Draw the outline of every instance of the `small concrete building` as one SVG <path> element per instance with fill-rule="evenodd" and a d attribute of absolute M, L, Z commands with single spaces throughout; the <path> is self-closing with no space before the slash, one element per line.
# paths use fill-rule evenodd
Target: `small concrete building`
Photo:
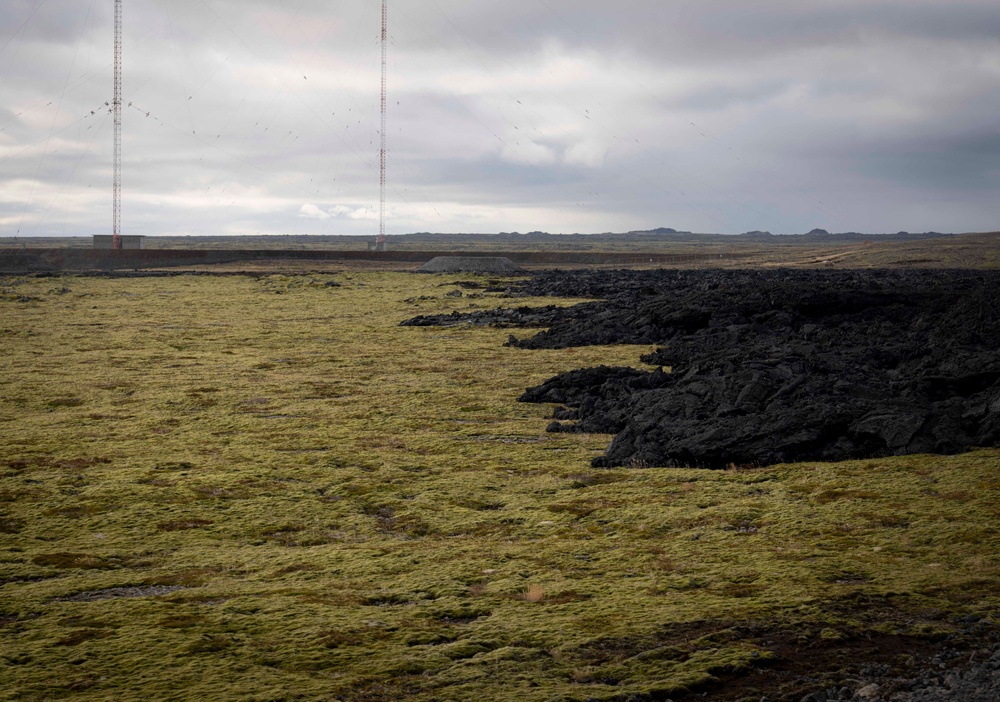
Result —
<path fill-rule="evenodd" d="M 122 249 L 145 249 L 145 235 L 122 235 Z M 93 235 L 93 249 L 113 249 L 113 235 Z"/>

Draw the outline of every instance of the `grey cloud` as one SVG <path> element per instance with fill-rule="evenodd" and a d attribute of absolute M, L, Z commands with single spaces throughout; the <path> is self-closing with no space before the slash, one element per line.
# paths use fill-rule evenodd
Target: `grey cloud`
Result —
<path fill-rule="evenodd" d="M 1000 130 L 975 134 L 932 135 L 922 139 L 911 139 L 904 142 L 890 143 L 860 159 L 855 167 L 860 172 L 878 175 L 890 182 L 923 190 L 965 194 L 972 197 L 989 195 L 1000 189 L 1000 170 L 996 166 L 1000 153 Z"/>
<path fill-rule="evenodd" d="M 791 88 L 792 81 L 785 79 L 774 79 L 766 76 L 757 81 L 732 86 L 714 85 L 695 89 L 687 93 L 659 102 L 700 112 L 715 112 L 746 104 L 758 104 L 775 98 Z"/>
<path fill-rule="evenodd" d="M 15 48 L 19 45 L 44 44 L 75 44 L 83 32 L 84 25 L 105 25 L 112 11 L 112 3 L 94 4 L 64 1 L 47 4 L 22 0 L 7 0 L 0 9 L 0 24 L 3 28 L 0 38 L 0 47 Z"/>
<path fill-rule="evenodd" d="M 804 231 L 815 226 L 876 231 L 995 228 L 986 190 L 994 188 L 1000 80 L 1000 7 L 993 1 L 872 0 L 756 1 L 543 0 L 513 3 L 443 0 L 395 0 L 390 3 L 390 190 L 391 230 L 555 228 L 596 231 L 660 225 L 699 230 Z M 132 231 L 365 232 L 370 222 L 329 214 L 377 205 L 378 91 L 377 0 L 352 3 L 213 0 L 136 0 L 126 4 L 125 132 L 124 147 L 125 221 Z M 110 5 L 49 1 L 14 35 L 37 4 L 13 0 L 0 6 L 0 92 L 0 212 L 22 213 L 33 231 L 105 231 L 111 155 L 110 119 L 98 108 L 111 95 Z M 37 186 L 30 197 L 13 186 L 37 175 Z M 431 223 L 420 219 L 424 201 L 437 214 Z M 301 217 L 303 205 L 314 205 L 323 216 Z"/>
<path fill-rule="evenodd" d="M 549 0 L 537 3 L 494 3 L 483 0 L 462 3 L 461 12 L 454 15 L 427 13 L 428 34 L 438 37 L 456 33 L 494 51 L 524 51 L 553 36 L 572 45 L 607 50 L 621 50 L 643 55 L 681 58 L 687 61 L 720 62 L 739 56 L 760 56 L 800 47 L 813 48 L 862 42 L 867 36 L 928 38 L 965 41 L 980 39 L 995 42 L 1000 32 L 1000 7 L 987 0 L 958 0 L 950 3 L 937 0 L 832 0 L 804 3 L 793 0 L 738 2 L 730 0 L 686 0 L 666 3 L 647 0 L 622 0 L 611 6 L 600 0 Z"/>

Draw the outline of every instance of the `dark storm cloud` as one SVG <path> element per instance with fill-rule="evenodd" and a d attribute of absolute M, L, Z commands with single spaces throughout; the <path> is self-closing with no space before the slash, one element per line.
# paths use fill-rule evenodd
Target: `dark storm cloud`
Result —
<path fill-rule="evenodd" d="M 977 134 L 930 136 L 923 140 L 911 139 L 894 143 L 888 143 L 855 168 L 862 172 L 871 173 L 896 184 L 920 189 L 950 193 L 962 193 L 972 197 L 989 195 L 996 192 L 1000 158 L 1000 132 L 985 132 Z"/>

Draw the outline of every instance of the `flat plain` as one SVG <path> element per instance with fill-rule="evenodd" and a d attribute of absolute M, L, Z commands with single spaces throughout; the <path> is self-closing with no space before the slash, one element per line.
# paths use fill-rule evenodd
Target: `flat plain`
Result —
<path fill-rule="evenodd" d="M 513 700 L 664 699 L 696 692 L 710 699 L 798 699 L 806 691 L 845 682 L 870 662 L 904 670 L 947 646 L 974 648 L 1000 615 L 1000 450 L 714 471 L 663 468 L 600 470 L 589 467 L 610 436 L 545 433 L 549 408 L 515 402 L 523 390 L 561 372 L 592 365 L 635 365 L 652 347 L 610 346 L 544 351 L 503 347 L 507 329 L 399 327 L 412 315 L 530 304 L 572 304 L 575 300 L 507 299 L 473 277 L 353 270 L 334 274 L 6 277 L 0 285 L 0 699 L 163 700 Z"/>

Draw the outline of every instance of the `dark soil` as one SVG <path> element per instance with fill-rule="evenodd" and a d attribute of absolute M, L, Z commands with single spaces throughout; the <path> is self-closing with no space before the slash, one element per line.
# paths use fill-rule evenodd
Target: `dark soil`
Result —
<path fill-rule="evenodd" d="M 452 323 L 492 323 L 504 326 L 546 326 L 550 328 L 524 340 L 511 337 L 509 344 L 525 348 L 552 348 L 615 343 L 657 344 L 661 348 L 641 359 L 659 368 L 649 371 L 599 367 L 569 372 L 524 392 L 521 401 L 558 403 L 549 431 L 616 433 L 606 455 L 594 460 L 596 466 L 685 466 L 715 468 L 817 460 L 831 461 L 917 453 L 951 454 L 1000 442 L 1000 274 L 991 271 L 919 270 L 792 271 L 659 270 L 655 271 L 553 272 L 535 276 L 522 287 L 523 294 L 608 298 L 569 308 L 522 309 L 446 318 Z"/>

